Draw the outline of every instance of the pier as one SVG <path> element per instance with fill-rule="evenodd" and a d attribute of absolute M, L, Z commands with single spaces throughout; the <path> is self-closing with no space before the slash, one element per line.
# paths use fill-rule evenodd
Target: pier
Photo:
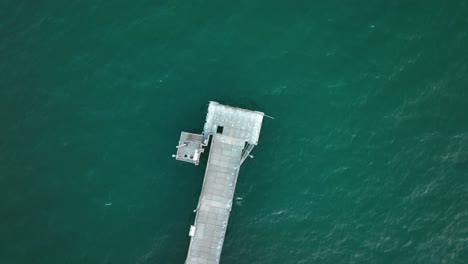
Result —
<path fill-rule="evenodd" d="M 173 156 L 178 160 L 198 165 L 200 157 L 211 138 L 211 145 L 200 197 L 195 211 L 196 215 L 194 223 L 189 229 L 190 243 L 185 264 L 219 264 L 227 227 L 239 171 L 242 164 L 250 155 L 252 150 L 258 143 L 264 113 L 224 105 L 211 101 L 208 106 L 208 110 L 202 134 L 182 132 L 177 149 L 177 153 Z"/>

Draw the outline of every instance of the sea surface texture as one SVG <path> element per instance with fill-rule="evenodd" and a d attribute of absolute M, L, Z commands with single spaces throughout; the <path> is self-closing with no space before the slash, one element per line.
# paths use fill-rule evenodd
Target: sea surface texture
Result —
<path fill-rule="evenodd" d="M 45 1 L 1 0 L 0 5 L 0 264 L 7 264 L 183 264 L 189 244 L 188 232 L 193 220 L 206 165 L 207 153 L 198 167 L 172 159 L 181 131 L 201 132 L 209 101 L 262 111 L 275 119 L 265 118 L 259 143 L 241 169 L 221 260 L 222 264 L 408 263 L 468 263 L 468 2 L 464 0 L 436 1 L 381 0 L 273 1 L 158 0 L 108 1 Z"/>

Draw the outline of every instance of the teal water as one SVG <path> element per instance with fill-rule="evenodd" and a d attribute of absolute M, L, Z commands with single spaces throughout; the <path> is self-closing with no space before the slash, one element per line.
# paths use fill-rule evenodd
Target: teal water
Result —
<path fill-rule="evenodd" d="M 265 119 L 259 145 L 242 168 L 236 192 L 238 199 L 232 211 L 221 263 L 226 264 L 276 263 L 281 264 L 334 263 L 467 263 L 468 252 L 468 2 L 463 0 L 443 1 L 297 1 L 22 1 L 2 0 L 0 4 L 0 264 L 123 263 L 183 263 L 189 242 L 188 233 L 203 179 L 204 165 L 197 167 L 172 160 L 180 131 L 201 132 L 208 100 L 265 112 L 276 119 Z"/>

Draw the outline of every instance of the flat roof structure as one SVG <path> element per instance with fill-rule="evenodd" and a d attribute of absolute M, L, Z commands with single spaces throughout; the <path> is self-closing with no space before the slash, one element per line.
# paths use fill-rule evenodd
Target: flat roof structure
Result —
<path fill-rule="evenodd" d="M 210 136 L 212 137 L 211 147 L 202 188 L 196 211 L 195 223 L 190 227 L 189 235 L 191 239 L 185 264 L 219 264 L 225 236 L 240 167 L 248 156 L 255 145 L 257 146 L 264 113 L 224 105 L 210 101 L 204 127 L 202 134 L 195 134 L 182 132 L 177 149 L 177 154 L 173 156 L 178 160 L 192 163 L 198 165 L 201 154 L 209 142 Z"/>

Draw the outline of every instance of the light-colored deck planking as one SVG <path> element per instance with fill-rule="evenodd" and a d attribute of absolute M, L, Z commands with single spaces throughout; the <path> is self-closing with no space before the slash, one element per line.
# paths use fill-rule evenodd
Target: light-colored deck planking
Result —
<path fill-rule="evenodd" d="M 226 136 L 218 134 L 213 137 L 206 171 L 195 222 L 195 234 L 191 240 L 186 264 L 206 264 L 219 263 L 221 253 L 232 203 L 237 179 L 244 141 Z"/>
<path fill-rule="evenodd" d="M 216 102 L 210 102 L 202 135 L 182 132 L 177 153 L 174 157 L 178 160 L 193 163 L 197 165 L 204 146 L 208 145 L 209 137 L 213 137 L 203 184 L 196 212 L 195 222 L 190 230 L 191 239 L 185 264 L 219 264 L 223 245 L 240 167 L 255 145 L 257 145 L 264 114 L 262 112 L 252 111 L 220 104 Z M 219 126 L 223 128 L 221 133 L 217 133 Z"/>

